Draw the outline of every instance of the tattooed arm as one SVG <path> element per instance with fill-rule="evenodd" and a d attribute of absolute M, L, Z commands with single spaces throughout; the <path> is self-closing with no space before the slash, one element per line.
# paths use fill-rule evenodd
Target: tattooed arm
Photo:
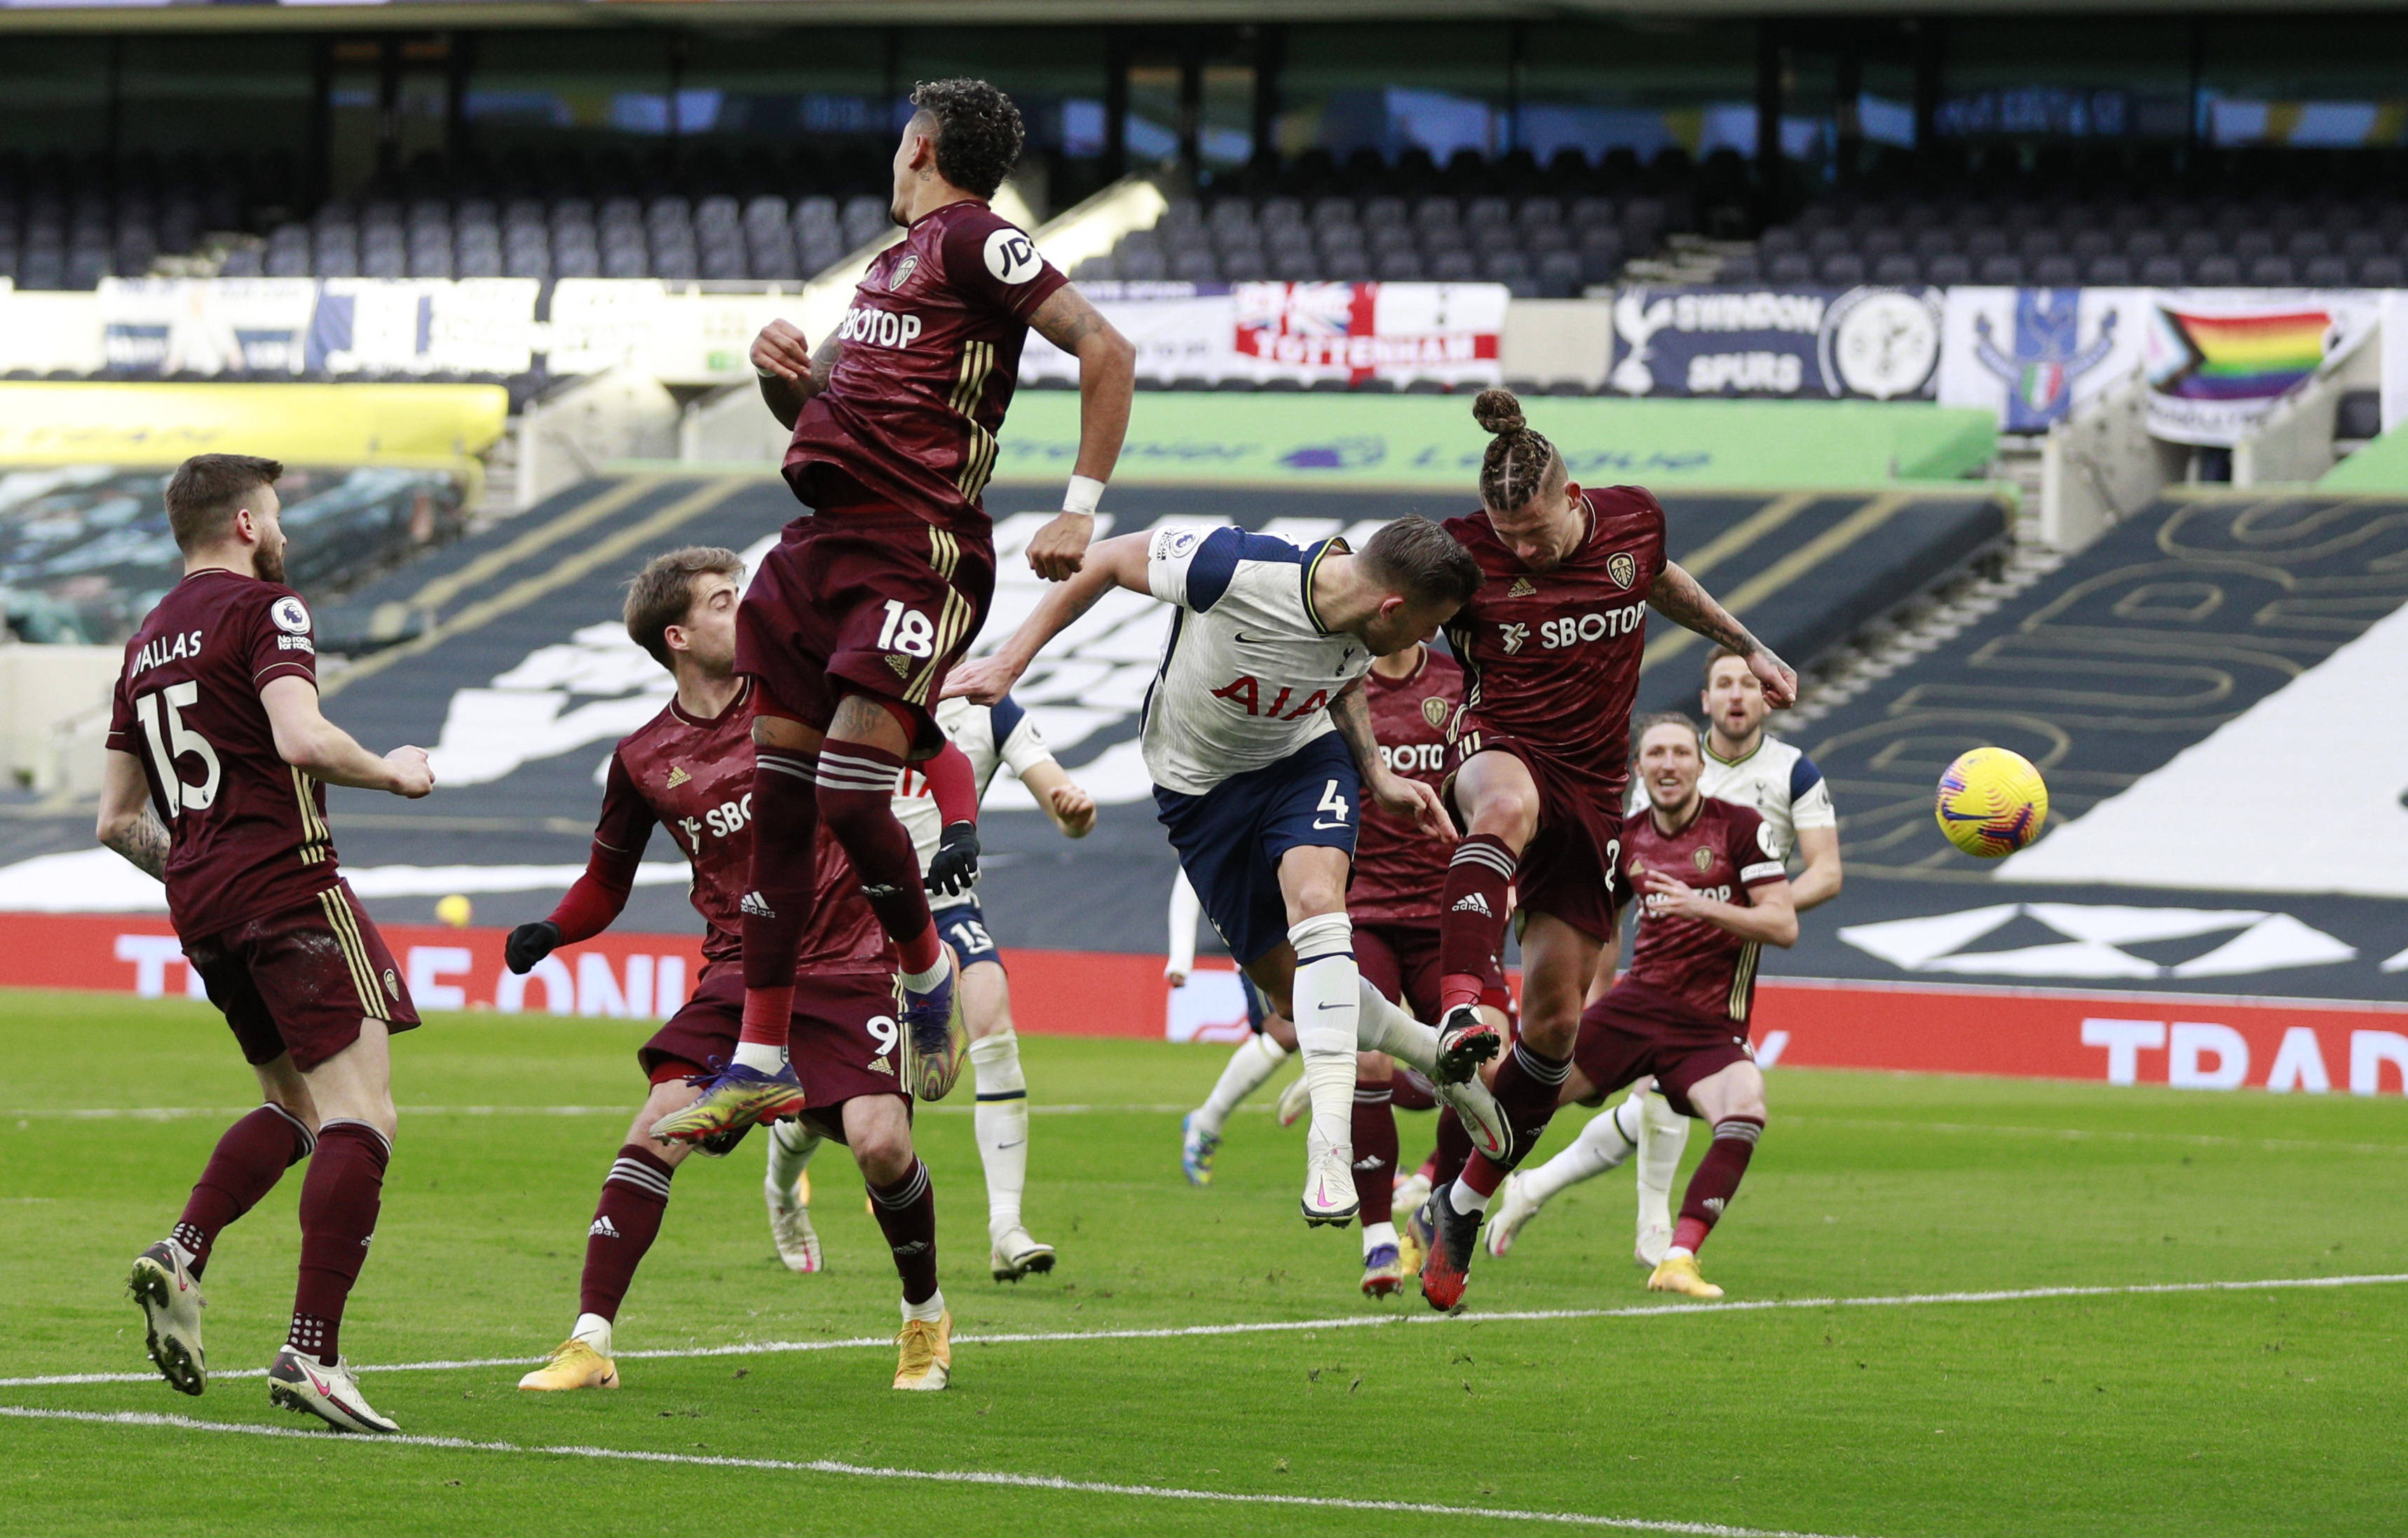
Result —
<path fill-rule="evenodd" d="M 168 836 L 150 806 L 147 781 L 138 758 L 115 749 L 107 751 L 100 810 L 95 830 L 96 841 L 153 878 L 162 880 L 169 845 Z"/>
<path fill-rule="evenodd" d="M 1786 708 L 1797 700 L 1798 687 L 1795 672 L 1742 625 L 1677 564 L 1668 561 L 1648 593 L 1648 601 L 1660 612 L 1708 640 L 1727 647 L 1746 659 L 1751 669 L 1762 683 L 1768 702 L 1775 709 Z"/>
<path fill-rule="evenodd" d="M 805 403 L 826 387 L 843 346 L 833 331 L 815 351 L 809 350 L 803 334 L 789 323 L 775 320 L 759 333 L 751 351 L 763 399 L 781 424 L 792 430 Z"/>
<path fill-rule="evenodd" d="M 1080 446 L 1064 512 L 1038 532 L 1026 553 L 1032 569 L 1045 580 L 1061 582 L 1077 572 L 1093 531 L 1095 497 L 1115 467 L 1129 421 L 1134 380 L 1134 347 L 1072 286 L 1065 284 L 1046 299 L 1030 317 L 1030 325 L 1056 346 L 1079 359 L 1082 414 Z M 1084 504 L 1077 504 L 1076 493 L 1082 482 L 1088 484 Z"/>
<path fill-rule="evenodd" d="M 1414 823 L 1426 835 L 1454 841 L 1455 828 L 1437 792 L 1425 783 L 1396 774 L 1383 758 L 1370 718 L 1365 683 L 1359 678 L 1330 702 L 1327 711 L 1360 770 L 1365 796 L 1390 815 Z"/>

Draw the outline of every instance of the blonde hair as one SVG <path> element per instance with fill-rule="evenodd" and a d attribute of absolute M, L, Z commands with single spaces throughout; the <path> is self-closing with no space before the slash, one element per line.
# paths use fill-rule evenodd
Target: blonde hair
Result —
<path fill-rule="evenodd" d="M 1562 485 L 1569 474 L 1561 457 L 1550 440 L 1528 425 L 1518 398 L 1508 389 L 1491 388 L 1480 392 L 1471 407 L 1476 422 L 1493 437 L 1484 454 L 1479 489 L 1485 507 L 1498 511 L 1512 511 Z"/>

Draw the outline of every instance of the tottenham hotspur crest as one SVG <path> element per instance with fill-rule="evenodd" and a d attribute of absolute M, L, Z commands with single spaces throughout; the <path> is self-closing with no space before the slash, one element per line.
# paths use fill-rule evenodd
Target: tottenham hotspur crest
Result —
<path fill-rule="evenodd" d="M 1427 724 L 1434 729 L 1442 727 L 1449 710 L 1448 702 L 1441 697 L 1427 697 L 1423 699 L 1420 706 L 1421 712 Z"/>
<path fill-rule="evenodd" d="M 1610 556 L 1606 564 L 1607 576 L 1620 588 L 1627 589 L 1634 583 L 1636 572 L 1635 559 L 1628 552 L 1616 552 Z"/>

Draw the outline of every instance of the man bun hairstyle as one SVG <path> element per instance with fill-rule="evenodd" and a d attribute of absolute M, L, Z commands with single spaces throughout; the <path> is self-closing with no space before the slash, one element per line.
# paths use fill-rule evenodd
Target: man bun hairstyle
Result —
<path fill-rule="evenodd" d="M 909 98 L 916 111 L 934 119 L 936 168 L 945 180 L 982 198 L 991 198 L 1020 160 L 1025 129 L 1016 106 L 1006 93 L 983 80 L 969 78 L 919 82 Z"/>
<path fill-rule="evenodd" d="M 1509 389 L 1490 388 L 1480 391 L 1471 407 L 1476 422 L 1493 437 L 1484 454 L 1479 485 L 1484 505 L 1494 511 L 1511 511 L 1562 485 L 1568 472 L 1552 441 L 1528 426 L 1518 398 Z"/>
<path fill-rule="evenodd" d="M 1376 577 L 1417 603 L 1442 599 L 1459 608 L 1480 590 L 1485 576 L 1474 556 L 1440 525 L 1424 517 L 1405 516 L 1386 524 L 1368 540 L 1359 557 Z"/>
<path fill-rule="evenodd" d="M 285 472 L 281 463 L 265 457 L 208 453 L 189 458 L 173 473 L 164 496 L 171 530 L 179 550 L 188 554 L 213 545 L 225 538 L 243 501 L 258 489 L 273 485 Z"/>
<path fill-rule="evenodd" d="M 723 574 L 740 582 L 744 568 L 740 556 L 729 548 L 693 546 L 668 552 L 652 557 L 630 582 L 622 615 L 630 638 L 666 668 L 672 663 L 665 631 L 671 625 L 683 624 L 693 606 L 695 581 L 707 574 Z"/>

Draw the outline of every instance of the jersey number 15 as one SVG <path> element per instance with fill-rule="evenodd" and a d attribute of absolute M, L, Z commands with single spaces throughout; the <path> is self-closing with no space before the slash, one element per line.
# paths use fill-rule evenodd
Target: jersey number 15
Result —
<path fill-rule="evenodd" d="M 138 697 L 134 703 L 150 748 L 150 755 L 166 802 L 166 813 L 172 820 L 183 810 L 205 810 L 212 804 L 222 783 L 221 763 L 213 748 L 201 735 L 184 723 L 179 711 L 198 703 L 198 683 L 187 680 Z M 205 773 L 199 785 L 183 781 L 178 765 L 187 755 L 198 758 Z"/>

